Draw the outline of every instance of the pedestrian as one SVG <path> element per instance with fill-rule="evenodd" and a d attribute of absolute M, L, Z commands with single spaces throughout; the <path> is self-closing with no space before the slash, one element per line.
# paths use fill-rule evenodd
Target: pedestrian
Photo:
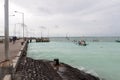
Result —
<path fill-rule="evenodd" d="M 15 44 L 17 37 L 15 36 L 13 36 L 13 44 Z"/>

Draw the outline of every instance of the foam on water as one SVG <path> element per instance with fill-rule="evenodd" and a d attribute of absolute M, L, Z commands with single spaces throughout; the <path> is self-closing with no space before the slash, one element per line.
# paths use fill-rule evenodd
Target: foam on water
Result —
<path fill-rule="evenodd" d="M 59 58 L 61 62 L 63 62 L 72 65 L 72 66 L 82 70 L 84 70 L 89 73 L 93 73 L 93 74 L 101 77 L 105 79 L 106 80 L 119 80 L 120 72 L 119 74 L 120 70 L 119 68 L 120 66 L 119 60 L 120 62 L 120 44 L 115 42 L 86 42 L 89 44 L 86 46 L 79 46 L 75 44 L 72 42 L 63 42 L 65 41 L 59 42 L 53 41 L 49 43 L 30 43 L 28 48 L 28 52 L 27 56 L 36 59 L 44 59 L 53 60 L 55 58 Z M 98 73 L 98 75 L 97 74 L 94 73 Z M 80 67 L 83 66 L 82 68 Z"/>

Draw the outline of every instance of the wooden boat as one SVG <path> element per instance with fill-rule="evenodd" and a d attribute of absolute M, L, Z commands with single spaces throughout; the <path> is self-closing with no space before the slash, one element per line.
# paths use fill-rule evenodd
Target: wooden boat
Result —
<path fill-rule="evenodd" d="M 117 40 L 115 41 L 120 43 L 120 40 Z"/>

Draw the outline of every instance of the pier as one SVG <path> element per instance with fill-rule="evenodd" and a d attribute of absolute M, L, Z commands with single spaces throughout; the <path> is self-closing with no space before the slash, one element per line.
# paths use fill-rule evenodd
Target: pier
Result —
<path fill-rule="evenodd" d="M 13 45 L 13 42 L 9 42 L 9 46 L 10 44 L 9 49 L 9 60 L 5 60 L 4 54 L 5 56 L 4 47 L 4 42 L 2 43 L 0 43 L 0 50 L 1 48 L 0 53 L 0 80 L 2 80 L 2 78 L 6 77 L 5 78 L 4 80 L 6 80 L 6 78 L 11 77 L 7 75 L 11 74 L 9 75 L 13 74 L 13 70 L 14 71 L 17 64 L 18 61 L 19 63 L 19 58 L 23 52 L 23 50 L 27 49 L 25 48 L 27 45 L 25 42 L 24 45 L 21 45 L 21 42 L 23 42 L 23 39 L 19 39 L 21 40 L 16 40 L 16 41 Z"/>
<path fill-rule="evenodd" d="M 17 55 L 20 50 L 22 46 L 21 43 L 23 40 L 21 38 L 20 40 L 16 40 L 15 44 L 12 43 L 14 42 L 10 42 L 9 45 L 9 55 L 10 53 L 9 58 L 12 59 Z M 4 52 L 5 54 L 4 50 L 5 46 L 4 48 L 4 43 L 0 43 L 0 62 L 1 62 L 6 59 L 5 58 L 4 56 L 5 56 Z"/>

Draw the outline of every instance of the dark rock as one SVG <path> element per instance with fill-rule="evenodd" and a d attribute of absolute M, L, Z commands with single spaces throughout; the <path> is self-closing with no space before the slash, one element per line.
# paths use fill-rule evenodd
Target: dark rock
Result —
<path fill-rule="evenodd" d="M 30 58 L 22 58 L 19 64 L 18 65 L 18 66 L 15 73 L 14 80 L 100 80 L 100 79 L 84 72 L 70 66 L 66 64 L 62 63 L 59 63 L 61 64 L 57 67 L 60 67 L 62 65 L 63 68 L 64 66 L 65 70 L 61 72 L 58 70 L 60 69 L 56 70 L 54 69 L 54 65 L 51 64 L 54 64 L 54 61 L 37 60 L 34 60 Z"/>

